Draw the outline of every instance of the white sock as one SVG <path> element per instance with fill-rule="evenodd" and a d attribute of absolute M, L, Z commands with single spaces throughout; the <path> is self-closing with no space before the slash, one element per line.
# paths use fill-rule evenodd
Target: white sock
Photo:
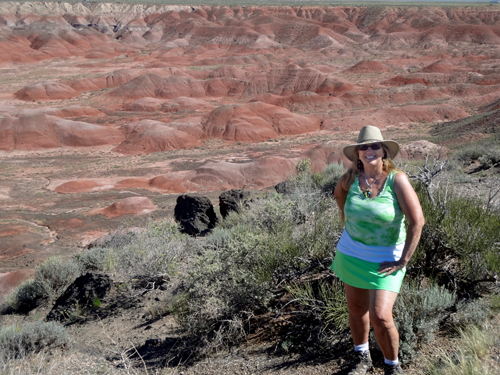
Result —
<path fill-rule="evenodd" d="M 399 364 L 399 361 L 397 357 L 395 360 L 389 360 L 384 357 L 384 360 L 385 364 L 392 366 L 395 366 Z"/>
<path fill-rule="evenodd" d="M 359 345 L 354 345 L 354 351 L 357 352 L 364 352 L 369 350 L 369 344 L 367 341 L 366 343 Z"/>

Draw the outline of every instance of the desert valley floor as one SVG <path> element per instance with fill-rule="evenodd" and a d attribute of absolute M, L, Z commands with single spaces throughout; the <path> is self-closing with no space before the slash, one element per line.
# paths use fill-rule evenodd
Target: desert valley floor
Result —
<path fill-rule="evenodd" d="M 232 188 L 273 191 L 273 186 L 293 174 L 298 159 L 309 158 L 316 172 L 328 163 L 344 161 L 341 148 L 355 139 L 355 132 L 368 123 L 382 127 L 386 138 L 402 142 L 402 158 L 418 158 L 434 150 L 478 139 L 498 130 L 500 102 L 500 4 L 477 6 L 231 6 L 191 6 L 88 3 L 0 2 L 0 274 L 0 294 L 33 273 L 35 265 L 52 254 L 70 255 L 82 251 L 93 241 L 120 228 L 141 226 L 153 219 L 171 219 L 178 194 L 206 194 L 217 206 L 219 193 Z"/>

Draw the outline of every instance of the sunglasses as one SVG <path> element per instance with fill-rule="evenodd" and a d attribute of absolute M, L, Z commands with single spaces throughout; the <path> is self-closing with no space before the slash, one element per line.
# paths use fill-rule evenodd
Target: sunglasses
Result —
<path fill-rule="evenodd" d="M 382 147 L 380 143 L 375 143 L 371 144 L 366 144 L 358 146 L 358 150 L 362 151 L 366 151 L 369 149 L 376 151 L 376 150 L 380 150 Z"/>

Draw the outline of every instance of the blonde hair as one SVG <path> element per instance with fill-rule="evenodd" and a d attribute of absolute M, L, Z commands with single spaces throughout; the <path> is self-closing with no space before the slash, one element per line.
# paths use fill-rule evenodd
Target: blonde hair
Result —
<path fill-rule="evenodd" d="M 343 224 L 345 221 L 344 208 L 348 192 L 355 179 L 360 173 L 363 169 L 363 165 L 359 158 L 358 151 L 357 147 L 353 157 L 352 165 L 344 175 L 340 179 L 338 183 L 341 184 L 341 193 L 339 198 L 337 201 L 341 211 L 341 217 Z M 383 172 L 390 173 L 394 171 L 399 171 L 389 154 L 389 150 L 385 144 L 380 143 L 384 151 L 383 164 Z"/>

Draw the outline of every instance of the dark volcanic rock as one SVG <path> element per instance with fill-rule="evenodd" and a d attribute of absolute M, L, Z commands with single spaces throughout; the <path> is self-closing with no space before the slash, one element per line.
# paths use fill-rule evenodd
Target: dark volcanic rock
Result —
<path fill-rule="evenodd" d="M 286 195 L 287 194 L 291 194 L 295 191 L 296 185 L 297 184 L 293 181 L 289 180 L 285 180 L 275 185 L 275 189 L 277 193 Z"/>
<path fill-rule="evenodd" d="M 212 204 L 208 198 L 203 196 L 196 196 L 182 195 L 178 197 L 174 213 L 175 220 L 179 223 L 182 232 L 194 236 L 207 234 L 215 227 L 218 222 L 218 219 L 216 215 Z"/>
<path fill-rule="evenodd" d="M 87 309 L 92 307 L 97 299 L 102 299 L 111 288 L 112 280 L 106 275 L 99 275 L 88 273 L 77 278 L 57 300 L 52 309 L 47 316 L 45 320 L 58 320 L 56 321 L 70 320 Z"/>
<path fill-rule="evenodd" d="M 235 212 L 240 213 L 242 207 L 247 207 L 249 202 L 251 202 L 250 196 L 250 192 L 239 189 L 233 189 L 222 193 L 219 197 L 219 201 L 220 213 L 224 219 L 230 212 Z"/>

